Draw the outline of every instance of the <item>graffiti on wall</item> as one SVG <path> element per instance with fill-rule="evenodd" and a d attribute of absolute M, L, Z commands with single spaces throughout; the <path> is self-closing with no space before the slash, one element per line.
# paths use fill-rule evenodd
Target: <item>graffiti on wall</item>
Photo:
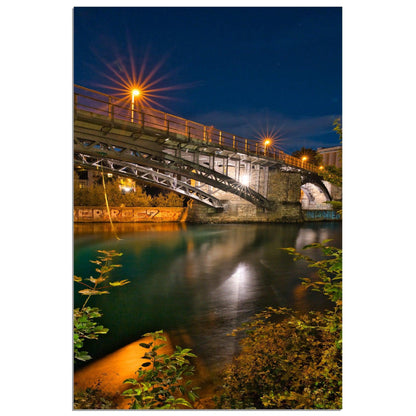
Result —
<path fill-rule="evenodd" d="M 306 221 L 319 221 L 319 220 L 323 221 L 327 220 L 331 221 L 336 220 L 341 220 L 341 216 L 335 211 L 331 210 L 303 210 L 304 217 Z"/>
<path fill-rule="evenodd" d="M 171 208 L 167 207 L 159 208 L 121 207 L 123 208 L 110 208 L 111 221 L 116 222 L 159 222 L 178 221 L 182 218 L 185 208 Z M 90 208 L 74 207 L 74 222 L 105 222 L 109 221 L 108 211 L 104 208 Z"/>

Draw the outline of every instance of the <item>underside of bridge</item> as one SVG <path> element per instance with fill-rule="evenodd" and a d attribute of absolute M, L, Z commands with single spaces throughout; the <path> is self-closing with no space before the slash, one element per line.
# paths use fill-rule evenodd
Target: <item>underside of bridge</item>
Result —
<path fill-rule="evenodd" d="M 312 175 L 302 175 L 301 195 L 301 199 L 302 209 L 330 209 L 330 205 L 327 203 L 332 200 L 332 197 L 326 186 L 322 180 L 316 175 L 310 174 Z"/>

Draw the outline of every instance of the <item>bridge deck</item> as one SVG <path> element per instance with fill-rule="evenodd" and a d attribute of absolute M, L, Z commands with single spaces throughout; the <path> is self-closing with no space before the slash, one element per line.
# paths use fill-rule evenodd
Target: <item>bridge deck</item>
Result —
<path fill-rule="evenodd" d="M 166 149 L 171 149 L 175 152 L 180 151 L 191 151 L 203 155 L 210 156 L 219 154 L 223 157 L 237 158 L 241 159 L 244 155 L 246 160 L 264 166 L 285 165 L 311 172 L 320 173 L 318 167 L 302 161 L 298 158 L 288 155 L 281 151 L 267 148 L 262 143 L 240 137 L 217 129 L 212 126 L 208 126 L 151 108 L 140 108 L 132 110 L 130 106 L 123 105 L 118 98 L 76 85 L 74 93 L 74 111 L 76 115 L 75 120 L 76 125 L 82 128 L 84 122 L 91 126 L 90 121 L 94 119 L 101 131 L 110 131 L 136 139 L 140 138 L 159 143 Z"/>

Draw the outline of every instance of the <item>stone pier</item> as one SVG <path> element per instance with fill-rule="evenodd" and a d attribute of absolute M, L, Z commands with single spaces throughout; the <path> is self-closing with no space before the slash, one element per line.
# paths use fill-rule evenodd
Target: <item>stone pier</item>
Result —
<path fill-rule="evenodd" d="M 259 182 L 259 188 L 264 190 L 264 194 L 267 198 L 275 203 L 274 209 L 269 211 L 264 210 L 235 195 L 221 191 L 214 195 L 224 203 L 224 209 L 220 211 L 192 200 L 189 208 L 187 221 L 197 223 L 227 223 L 270 222 L 303 222 L 303 218 L 300 200 L 301 184 L 301 174 L 297 172 L 281 171 L 277 169 L 269 169 L 267 178 L 267 183 Z M 250 183 L 260 181 L 255 175 L 251 175 Z"/>

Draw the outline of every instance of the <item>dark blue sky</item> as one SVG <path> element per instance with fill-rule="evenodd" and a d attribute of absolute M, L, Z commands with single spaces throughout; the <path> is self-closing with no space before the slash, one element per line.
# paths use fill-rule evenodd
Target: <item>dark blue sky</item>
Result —
<path fill-rule="evenodd" d="M 339 145 L 338 137 L 332 130 L 332 121 L 342 113 L 342 9 L 338 7 L 330 8 L 277 7 L 273 8 L 86 8 L 75 7 L 74 12 L 74 82 L 83 86 L 110 93 L 113 82 L 104 75 L 112 76 L 110 68 L 119 68 L 123 65 L 130 69 L 134 65 L 137 70 L 145 63 L 146 74 L 162 63 L 152 79 L 163 78 L 156 85 L 162 88 L 176 87 L 161 93 L 167 98 L 157 100 L 168 112 L 248 138 L 254 138 L 266 130 L 277 132 L 282 136 L 281 147 L 289 153 L 303 146 L 312 148 Z"/>

